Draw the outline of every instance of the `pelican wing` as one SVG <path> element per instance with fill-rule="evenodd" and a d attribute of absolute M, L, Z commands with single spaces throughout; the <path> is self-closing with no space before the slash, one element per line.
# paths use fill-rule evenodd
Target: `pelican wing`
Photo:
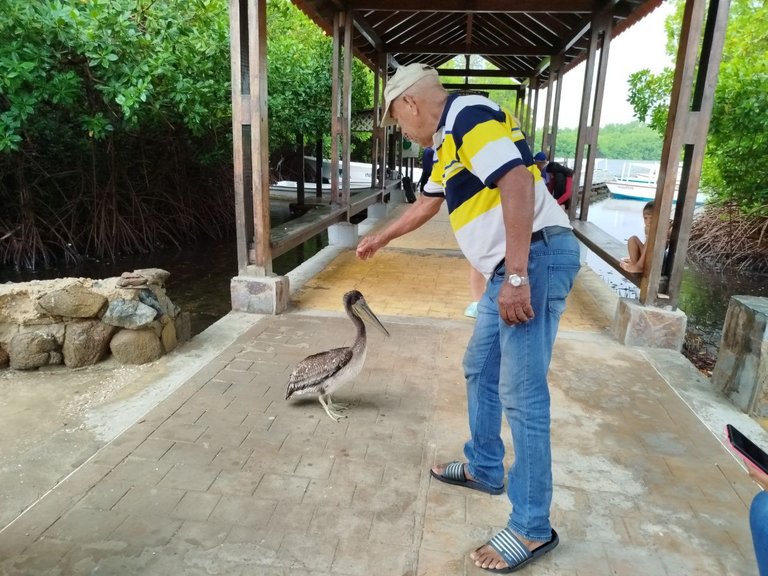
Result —
<path fill-rule="evenodd" d="M 314 391 L 320 388 L 322 384 L 348 364 L 352 357 L 352 348 L 337 348 L 309 356 L 297 364 L 290 376 L 286 393 L 286 400 L 294 393 Z"/>

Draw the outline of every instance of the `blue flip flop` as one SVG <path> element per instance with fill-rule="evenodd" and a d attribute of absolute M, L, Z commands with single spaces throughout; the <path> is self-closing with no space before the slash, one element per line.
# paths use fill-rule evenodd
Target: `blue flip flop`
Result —
<path fill-rule="evenodd" d="M 508 566 L 500 569 L 480 567 L 484 570 L 495 573 L 504 574 L 514 572 L 522 568 L 531 562 L 539 558 L 556 547 L 559 542 L 559 537 L 554 529 L 551 530 L 551 537 L 549 541 L 532 551 L 529 550 L 509 528 L 505 528 L 491 539 L 487 544 L 497 552 Z"/>
<path fill-rule="evenodd" d="M 464 469 L 464 464 L 458 461 L 454 461 L 446 465 L 442 474 L 438 474 L 430 469 L 431 476 L 442 482 L 467 488 L 476 490 L 493 495 L 499 495 L 504 493 L 504 487 L 494 488 L 477 481 L 468 479 L 465 474 Z"/>

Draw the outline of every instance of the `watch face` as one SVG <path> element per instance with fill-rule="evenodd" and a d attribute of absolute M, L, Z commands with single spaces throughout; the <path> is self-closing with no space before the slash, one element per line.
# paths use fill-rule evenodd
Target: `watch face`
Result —
<path fill-rule="evenodd" d="M 522 283 L 522 279 L 519 275 L 515 274 L 514 274 L 509 277 L 509 281 L 511 285 L 516 286 L 516 287 L 521 285 Z"/>

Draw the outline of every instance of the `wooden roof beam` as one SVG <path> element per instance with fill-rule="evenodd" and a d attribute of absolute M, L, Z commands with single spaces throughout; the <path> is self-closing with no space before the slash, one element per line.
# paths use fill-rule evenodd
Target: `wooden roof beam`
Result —
<path fill-rule="evenodd" d="M 439 76 L 458 77 L 509 77 L 514 76 L 515 72 L 508 70 L 480 69 L 438 69 L 437 71 Z"/>
<path fill-rule="evenodd" d="M 392 53 L 409 54 L 413 53 L 420 54 L 450 54 L 459 55 L 468 53 L 478 55 L 521 56 L 552 56 L 561 51 L 560 47 L 550 48 L 544 48 L 532 46 L 519 47 L 505 46 L 507 47 L 475 45 L 468 46 L 464 44 L 444 45 L 440 46 L 429 44 L 410 44 L 406 43 L 400 44 L 395 43 L 385 44 L 385 50 Z"/>
<path fill-rule="evenodd" d="M 548 0 L 545 4 L 538 0 L 521 0 L 511 3 L 507 0 L 444 0 L 437 4 L 432 0 L 351 0 L 346 4 L 350 10 L 405 11 L 452 12 L 472 13 L 493 12 L 546 13 L 591 13 L 596 7 L 596 2 L 592 0 Z"/>
<path fill-rule="evenodd" d="M 519 91 L 524 88 L 519 84 L 477 84 L 469 82 L 471 83 L 443 83 L 443 87 L 448 90 L 475 90 L 479 91 L 498 90 L 510 90 Z"/>

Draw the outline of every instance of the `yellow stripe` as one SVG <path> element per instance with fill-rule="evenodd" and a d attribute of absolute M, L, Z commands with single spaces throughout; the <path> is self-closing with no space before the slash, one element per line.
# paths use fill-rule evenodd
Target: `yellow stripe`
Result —
<path fill-rule="evenodd" d="M 496 207 L 500 204 L 500 197 L 498 188 L 490 189 L 486 187 L 456 208 L 450 215 L 450 220 L 453 231 L 457 231 L 480 215 Z"/>

